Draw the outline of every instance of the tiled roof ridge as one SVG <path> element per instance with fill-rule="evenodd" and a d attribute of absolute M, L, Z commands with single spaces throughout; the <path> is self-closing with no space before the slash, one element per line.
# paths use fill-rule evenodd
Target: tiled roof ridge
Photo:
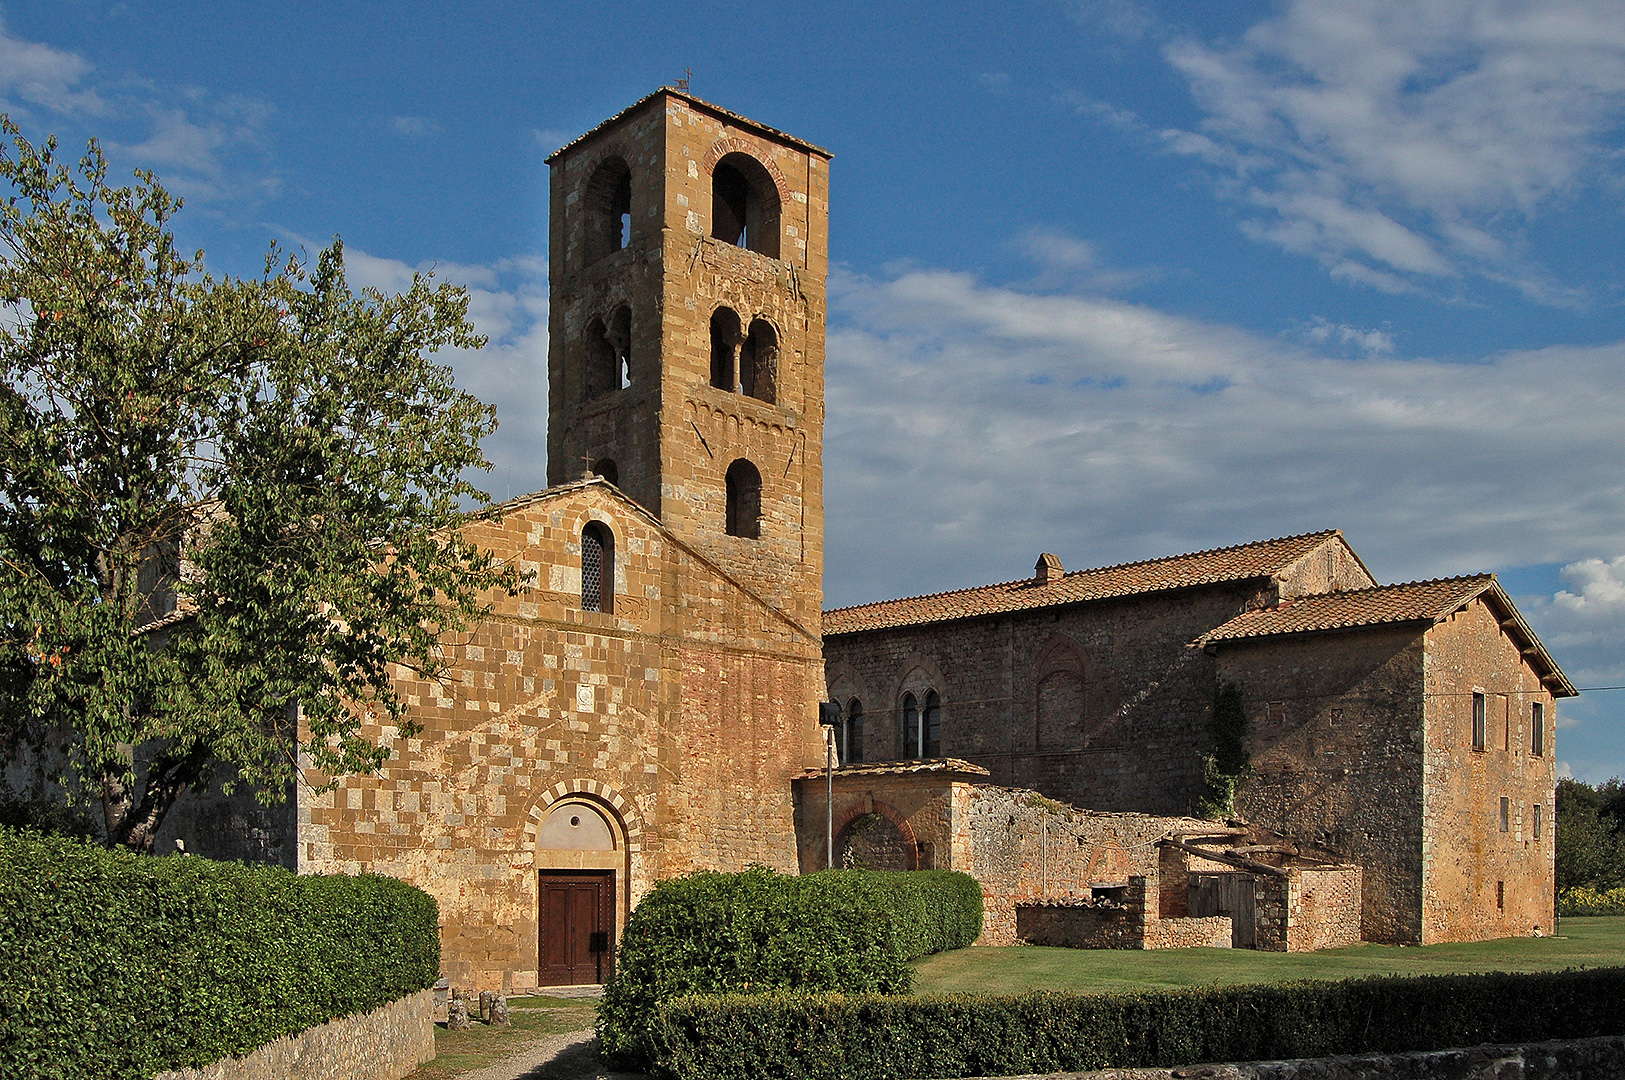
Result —
<path fill-rule="evenodd" d="M 1159 557 L 1065 571 L 1060 580 L 1086 574 L 1103 574 L 1109 572 L 1213 555 L 1313 538 L 1328 538 L 1342 534 L 1341 530 L 1336 528 L 1314 531 Z M 824 610 L 826 616 L 882 605 L 928 600 L 989 590 L 1004 589 L 1030 583 L 1034 580 L 1031 576 L 1015 579 L 930 593 L 891 598 Z"/>
<path fill-rule="evenodd" d="M 1303 594 L 1283 601 L 1279 606 L 1283 607 L 1292 602 L 1304 602 L 1324 598 L 1356 596 L 1386 590 L 1473 581 L 1481 579 L 1497 579 L 1494 572 L 1485 571 L 1474 573 L 1375 585 L 1354 589 L 1339 589 L 1316 593 Z"/>

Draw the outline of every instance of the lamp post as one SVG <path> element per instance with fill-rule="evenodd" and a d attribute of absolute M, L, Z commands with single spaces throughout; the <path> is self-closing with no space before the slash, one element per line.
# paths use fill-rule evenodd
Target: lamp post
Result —
<path fill-rule="evenodd" d="M 838 703 L 821 701 L 819 709 L 819 720 L 824 738 L 826 753 L 826 840 L 827 868 L 833 869 L 833 768 L 835 757 L 835 736 L 840 717 L 840 707 Z"/>

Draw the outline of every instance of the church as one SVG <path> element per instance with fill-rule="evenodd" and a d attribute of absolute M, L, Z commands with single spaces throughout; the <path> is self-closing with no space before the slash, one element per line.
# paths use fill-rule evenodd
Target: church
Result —
<path fill-rule="evenodd" d="M 1336 530 L 1071 573 L 1046 553 L 1030 578 L 969 590 L 822 612 L 824 366 L 830 153 L 673 88 L 662 88 L 553 153 L 551 165 L 548 489 L 496 506 L 467 524 L 467 538 L 531 575 L 527 591 L 489 595 L 490 615 L 445 646 L 455 676 L 445 683 L 399 682 L 422 733 L 366 732 L 394 747 L 386 767 L 317 796 L 301 783 L 286 821 L 192 802 L 165 829 L 200 854 L 244 855 L 224 838 L 256 833 L 262 854 L 309 872 L 381 873 L 420 885 L 440 903 L 443 968 L 456 985 L 508 991 L 606 980 L 625 918 L 656 881 L 700 869 L 807 871 L 830 865 L 965 869 L 984 885 L 988 943 L 1043 941 L 1142 948 L 1198 944 L 1294 949 L 1370 940 L 1418 943 L 1551 932 L 1554 704 L 1575 691 L 1491 575 L 1382 587 Z M 1249 720 L 1249 767 L 1225 822 L 1196 817 L 1216 689 L 1239 687 Z"/>

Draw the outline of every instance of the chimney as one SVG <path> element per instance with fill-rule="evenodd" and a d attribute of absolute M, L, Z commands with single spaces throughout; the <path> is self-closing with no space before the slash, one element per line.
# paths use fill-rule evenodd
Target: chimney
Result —
<path fill-rule="evenodd" d="M 1046 585 L 1060 580 L 1064 573 L 1062 564 L 1058 557 L 1050 553 L 1042 553 L 1035 566 L 1035 585 Z"/>

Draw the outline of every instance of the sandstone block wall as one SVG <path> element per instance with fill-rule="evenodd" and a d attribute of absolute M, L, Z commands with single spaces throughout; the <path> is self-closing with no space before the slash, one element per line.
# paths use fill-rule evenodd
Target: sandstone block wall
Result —
<path fill-rule="evenodd" d="M 1554 851 L 1551 826 L 1555 807 L 1555 702 L 1500 628 L 1498 615 L 1481 599 L 1427 632 L 1426 772 L 1423 779 L 1424 833 L 1422 840 L 1424 943 L 1552 933 L 1554 923 Z M 1472 747 L 1473 693 L 1484 694 L 1488 721 L 1484 749 Z M 1533 754 L 1530 731 L 1532 708 L 1538 702 L 1545 711 L 1544 753 Z M 1541 835 L 1536 837 L 1534 807 L 1541 807 Z M 1501 800 L 1507 800 L 1506 829 L 1502 829 Z"/>
<path fill-rule="evenodd" d="M 241 1058 L 225 1059 L 203 1068 L 167 1071 L 157 1074 L 156 1080 L 399 1080 L 435 1057 L 434 990 L 423 990 L 366 1013 L 339 1018 L 273 1042 Z"/>
<path fill-rule="evenodd" d="M 551 804 L 576 797 L 598 809 L 613 828 L 617 927 L 656 879 L 702 867 L 732 871 L 759 862 L 788 872 L 796 867 L 790 779 L 822 757 L 815 708 L 822 672 L 816 641 L 762 605 L 607 486 L 594 482 L 515 502 L 502 517 L 470 528 L 469 539 L 536 574 L 537 587 L 514 597 L 492 595 L 493 615 L 446 646 L 452 669 L 444 683 L 429 683 L 399 671 L 397 684 L 423 731 L 406 739 L 373 723 L 366 732 L 395 746 L 379 775 L 344 778 L 336 791 L 314 796 L 301 786 L 301 871 L 386 873 L 425 888 L 441 905 L 443 971 L 460 987 L 509 991 L 536 985 L 539 952 L 538 871 L 568 865 L 538 847 L 537 834 Z M 589 520 L 613 532 L 615 597 L 612 613 L 580 611 L 580 534 Z"/>

